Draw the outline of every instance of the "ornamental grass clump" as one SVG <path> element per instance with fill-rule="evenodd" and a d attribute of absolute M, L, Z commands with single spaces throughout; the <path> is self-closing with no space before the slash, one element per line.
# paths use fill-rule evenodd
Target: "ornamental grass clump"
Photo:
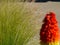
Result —
<path fill-rule="evenodd" d="M 59 45 L 59 29 L 57 23 L 56 16 L 55 18 L 55 13 L 51 12 L 48 14 L 47 13 L 45 18 L 44 18 L 42 27 L 40 31 L 40 39 L 41 41 L 40 40 L 41 45 Z"/>
<path fill-rule="evenodd" d="M 35 26 L 34 22 L 33 24 L 34 20 L 31 19 L 35 19 L 31 17 L 33 17 L 31 10 L 30 12 L 30 8 L 29 11 L 26 7 L 26 3 L 0 3 L 0 45 L 27 45 L 27 43 L 31 40 L 29 39 L 33 38 L 36 33 L 34 25 Z"/>

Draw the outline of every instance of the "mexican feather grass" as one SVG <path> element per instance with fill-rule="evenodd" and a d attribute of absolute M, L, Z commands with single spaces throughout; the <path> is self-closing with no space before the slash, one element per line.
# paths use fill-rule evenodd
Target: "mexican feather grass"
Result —
<path fill-rule="evenodd" d="M 36 32 L 34 29 L 34 24 L 31 22 L 33 22 L 32 18 L 33 20 L 32 16 L 33 17 L 32 13 L 28 10 L 27 9 L 24 3 L 19 4 L 17 3 L 0 3 L 0 45 L 26 45 L 27 43 L 28 41 L 29 43 L 30 38 L 32 38 Z"/>

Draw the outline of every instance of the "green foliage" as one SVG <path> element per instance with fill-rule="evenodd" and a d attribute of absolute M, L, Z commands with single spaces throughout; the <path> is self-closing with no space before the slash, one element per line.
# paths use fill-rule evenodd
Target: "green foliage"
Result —
<path fill-rule="evenodd" d="M 34 21 L 30 19 L 34 19 L 31 17 L 33 16 L 31 12 L 26 8 L 25 3 L 17 4 L 19 3 L 0 3 L 0 45 L 26 45 L 27 41 L 28 43 L 31 37 L 32 38 L 33 37 L 35 33 L 34 26 L 32 22 Z"/>

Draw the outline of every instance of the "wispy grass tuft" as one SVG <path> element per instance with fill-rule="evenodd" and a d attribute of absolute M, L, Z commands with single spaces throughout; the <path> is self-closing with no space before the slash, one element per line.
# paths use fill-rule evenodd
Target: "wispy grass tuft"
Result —
<path fill-rule="evenodd" d="M 32 16 L 33 16 L 31 12 L 28 10 L 27 9 L 24 3 L 19 3 L 21 4 L 15 3 L 7 3 L 9 4 L 5 3 L 0 3 L 0 45 L 26 45 L 27 43 L 28 41 L 29 43 L 30 38 L 32 38 L 34 36 L 35 32 L 33 23 L 32 23 L 33 21 L 32 18 L 33 20 Z"/>

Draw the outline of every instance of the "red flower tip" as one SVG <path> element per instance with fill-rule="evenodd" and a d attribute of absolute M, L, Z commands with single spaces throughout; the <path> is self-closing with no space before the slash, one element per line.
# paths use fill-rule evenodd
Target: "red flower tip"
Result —
<path fill-rule="evenodd" d="M 55 16 L 55 13 L 51 12 L 48 14 L 46 14 L 46 16 L 43 21 L 44 23 L 42 26 L 40 33 L 40 40 L 46 42 L 58 41 L 59 39 L 59 33 L 57 23 Z"/>

